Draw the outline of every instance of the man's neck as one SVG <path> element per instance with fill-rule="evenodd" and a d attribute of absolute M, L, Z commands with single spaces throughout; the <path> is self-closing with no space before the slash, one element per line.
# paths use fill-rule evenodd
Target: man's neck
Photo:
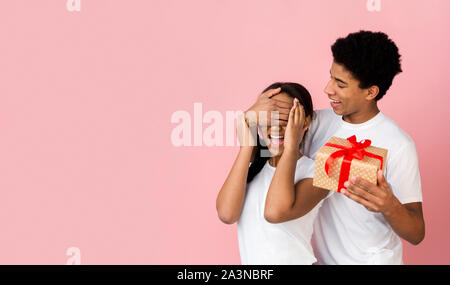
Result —
<path fill-rule="evenodd" d="M 376 103 L 371 105 L 366 109 L 347 115 L 345 115 L 341 118 L 345 121 L 352 124 L 360 124 L 368 121 L 377 115 L 380 111 L 378 108 Z"/>

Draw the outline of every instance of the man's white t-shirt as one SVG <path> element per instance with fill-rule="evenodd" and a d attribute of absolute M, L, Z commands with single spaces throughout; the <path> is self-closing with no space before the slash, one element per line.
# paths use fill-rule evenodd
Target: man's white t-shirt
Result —
<path fill-rule="evenodd" d="M 313 242 L 319 264 L 403 264 L 401 240 L 386 221 L 381 213 L 370 212 L 366 208 L 343 195 L 336 192 L 325 200 L 315 221 Z M 355 134 L 358 141 L 370 139 L 373 146 L 384 148 L 388 150 L 387 159 L 384 169 L 385 178 L 396 198 L 403 204 L 422 201 L 421 183 L 416 150 L 414 142 L 396 123 L 380 112 L 370 120 L 361 124 L 351 124 L 345 121 L 330 108 L 316 111 L 309 129 L 304 139 L 303 154 L 314 159 L 318 151 L 328 140 L 332 136 L 347 138 Z"/>
<path fill-rule="evenodd" d="M 239 247 L 242 264 L 246 265 L 251 264 L 261 264 L 265 265 L 280 264 L 312 264 L 317 261 L 314 255 L 311 243 L 311 238 L 313 230 L 313 223 L 322 201 L 306 215 L 297 219 L 286 222 L 275 224 L 270 223 L 265 220 L 264 215 L 265 202 L 269 187 L 275 172 L 276 168 L 272 167 L 267 160 L 262 170 L 255 176 L 251 182 L 247 184 L 246 195 L 241 215 L 238 221 L 238 235 Z M 305 178 L 312 178 L 314 170 L 314 161 L 303 155 L 297 162 L 294 181 L 296 183 Z"/>

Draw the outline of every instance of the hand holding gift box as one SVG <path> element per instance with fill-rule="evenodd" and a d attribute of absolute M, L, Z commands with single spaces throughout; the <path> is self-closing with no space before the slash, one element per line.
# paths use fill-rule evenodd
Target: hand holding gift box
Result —
<path fill-rule="evenodd" d="M 320 149 L 316 156 L 316 160 L 313 183 L 314 186 L 334 191 L 341 192 L 341 189 L 346 189 L 344 183 L 349 180 L 350 175 L 360 177 L 376 185 L 377 183 L 377 173 L 379 169 L 383 169 L 387 156 L 387 149 L 371 146 L 371 140 L 363 140 L 357 143 L 356 136 L 352 136 L 346 139 L 335 137 L 331 137 L 329 141 Z"/>

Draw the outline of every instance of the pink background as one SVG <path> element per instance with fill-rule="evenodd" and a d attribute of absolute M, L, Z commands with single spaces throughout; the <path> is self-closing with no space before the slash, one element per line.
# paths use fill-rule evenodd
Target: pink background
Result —
<path fill-rule="evenodd" d="M 222 224 L 217 217 L 215 207 L 216 196 L 237 153 L 237 147 L 174 147 L 169 138 L 175 125 L 169 120 L 176 110 L 187 110 L 193 118 L 193 103 L 203 103 L 203 111 L 216 110 L 222 112 L 248 108 L 262 89 L 276 81 L 294 81 L 304 84 L 311 92 L 316 109 L 328 107 L 328 100 L 323 91 L 328 79 L 331 60 L 330 46 L 336 38 L 361 29 L 385 31 L 398 45 L 403 58 L 403 71 L 380 103 L 382 111 L 395 120 L 416 142 L 422 178 L 427 238 L 418 246 L 405 245 L 405 263 L 410 264 L 450 264 L 450 247 L 448 167 L 450 131 L 445 115 L 450 103 L 448 87 L 450 70 L 449 0 L 381 0 L 381 12 L 368 12 L 365 0 L 322 1 L 270 0 L 129 0 L 82 0 L 81 12 L 67 12 L 65 0 L 3 0 L 0 5 L 0 191 L 0 264 L 66 264 L 66 249 L 73 246 L 81 250 L 81 264 L 240 264 L 236 227 Z"/>

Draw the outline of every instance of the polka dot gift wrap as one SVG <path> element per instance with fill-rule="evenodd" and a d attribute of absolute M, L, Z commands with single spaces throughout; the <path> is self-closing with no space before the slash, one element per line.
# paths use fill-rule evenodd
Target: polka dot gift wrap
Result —
<path fill-rule="evenodd" d="M 387 150 L 370 145 L 370 140 L 363 140 L 357 143 L 355 135 L 346 139 L 337 137 L 331 137 L 327 143 L 320 149 L 316 156 L 316 161 L 313 182 L 314 186 L 334 191 L 340 192 L 340 189 L 345 188 L 342 184 L 352 176 L 357 176 L 377 185 L 377 174 L 378 170 L 385 167 L 387 155 Z M 326 171 L 328 163 L 328 175 Z"/>

